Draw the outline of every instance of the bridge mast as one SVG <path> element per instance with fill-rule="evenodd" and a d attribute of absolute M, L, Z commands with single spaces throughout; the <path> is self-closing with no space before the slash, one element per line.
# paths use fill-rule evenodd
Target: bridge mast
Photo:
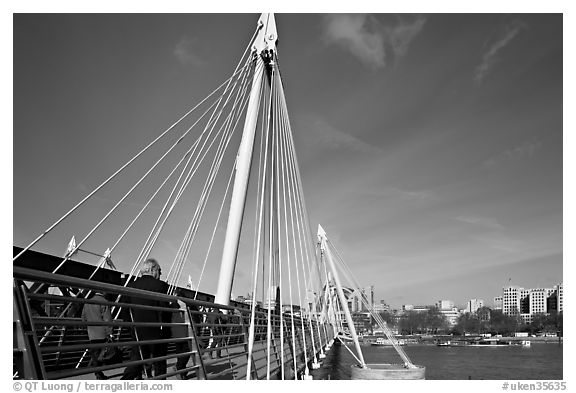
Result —
<path fill-rule="evenodd" d="M 356 349 L 362 368 L 366 368 L 366 366 L 361 349 L 356 331 L 352 317 L 348 307 L 348 302 L 344 294 L 338 272 L 332 258 L 332 256 L 327 243 L 328 241 L 326 233 L 319 224 L 317 236 L 320 243 L 321 253 L 326 256 L 326 259 L 330 268 L 334 280 L 337 293 L 341 305 L 344 312 L 348 327 Z"/>
<path fill-rule="evenodd" d="M 265 50 L 274 51 L 277 39 L 277 33 L 274 14 L 268 13 L 263 13 L 258 20 L 258 26 L 259 30 L 254 41 L 252 51 L 255 58 L 255 70 L 242 137 L 237 157 L 234 183 L 222 258 L 217 291 L 215 297 L 215 303 L 219 304 L 228 305 L 230 300 L 235 268 L 242 221 L 244 212 L 254 144 L 264 72 L 267 68 L 262 55 Z"/>

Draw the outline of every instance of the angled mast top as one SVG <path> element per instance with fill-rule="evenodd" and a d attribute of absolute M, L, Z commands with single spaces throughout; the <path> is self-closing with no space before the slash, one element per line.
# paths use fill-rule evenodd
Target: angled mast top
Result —
<path fill-rule="evenodd" d="M 258 21 L 258 26 L 259 30 L 255 38 L 253 46 L 253 50 L 259 54 L 266 50 L 271 50 L 275 51 L 278 37 L 276 26 L 275 18 L 273 13 L 262 13 Z"/>

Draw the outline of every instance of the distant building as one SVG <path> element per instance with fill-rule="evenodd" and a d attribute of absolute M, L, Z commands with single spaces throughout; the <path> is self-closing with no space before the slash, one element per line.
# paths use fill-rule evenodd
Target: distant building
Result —
<path fill-rule="evenodd" d="M 390 310 L 390 306 L 383 300 L 381 300 L 379 304 L 374 304 L 373 308 L 375 312 L 391 311 Z"/>
<path fill-rule="evenodd" d="M 347 287 L 343 287 L 343 291 L 347 300 L 349 310 L 352 312 L 364 312 L 368 311 L 366 306 L 364 303 L 370 304 L 371 300 L 371 287 L 359 289 L 360 290 Z"/>
<path fill-rule="evenodd" d="M 502 310 L 504 314 L 509 315 L 516 315 L 520 314 L 520 308 L 521 294 L 522 288 L 515 286 L 511 286 L 503 288 L 502 303 Z"/>
<path fill-rule="evenodd" d="M 445 316 L 449 324 L 452 326 L 456 325 L 458 319 L 461 314 L 457 308 L 455 307 L 454 307 L 450 309 L 441 309 L 439 310 L 441 314 Z"/>
<path fill-rule="evenodd" d="M 498 296 L 493 298 L 493 309 L 496 310 L 502 310 L 503 306 L 503 298 L 502 296 Z"/>
<path fill-rule="evenodd" d="M 479 308 L 484 307 L 484 300 L 482 299 L 472 299 L 467 302 L 466 312 L 471 313 L 476 313 Z"/>
<path fill-rule="evenodd" d="M 490 309 L 480 307 L 476 312 L 479 320 L 482 321 L 489 321 L 491 320 L 491 316 Z"/>
<path fill-rule="evenodd" d="M 559 312 L 563 312 L 563 283 L 559 283 L 555 288 L 556 288 L 557 296 L 557 311 Z"/>
<path fill-rule="evenodd" d="M 454 308 L 454 302 L 450 300 L 440 300 L 436 303 L 436 307 L 441 310 L 450 310 Z"/>
<path fill-rule="evenodd" d="M 521 288 L 520 293 L 520 313 L 523 314 L 530 313 L 530 301 L 529 303 L 530 290 Z"/>
<path fill-rule="evenodd" d="M 533 315 L 528 313 L 521 313 L 520 316 L 521 321 L 525 324 L 531 324 L 533 320 Z"/>
<path fill-rule="evenodd" d="M 372 321 L 371 316 L 369 312 L 355 312 L 351 314 L 356 331 L 359 333 L 365 333 L 372 332 Z"/>
<path fill-rule="evenodd" d="M 546 289 L 542 288 L 536 289 L 530 289 L 528 297 L 529 305 L 529 314 L 546 313 L 548 312 L 547 305 L 548 293 L 550 292 Z"/>
<path fill-rule="evenodd" d="M 503 287 L 502 302 L 502 312 L 507 315 L 513 316 L 515 315 L 520 317 L 524 323 L 532 323 L 534 314 L 548 314 L 551 312 L 560 312 L 563 308 L 563 283 L 559 283 L 552 288 L 540 288 L 526 289 L 516 286 Z M 495 305 L 499 302 L 499 297 L 494 298 Z"/>

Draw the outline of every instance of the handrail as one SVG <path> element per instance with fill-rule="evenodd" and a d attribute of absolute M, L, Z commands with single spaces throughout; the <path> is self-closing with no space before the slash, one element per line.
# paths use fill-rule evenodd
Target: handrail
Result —
<path fill-rule="evenodd" d="M 15 282 L 15 306 L 29 323 L 22 327 L 24 336 L 30 338 L 21 349 L 35 359 L 32 364 L 42 369 L 31 374 L 37 378 L 70 378 L 81 375 L 88 376 L 92 373 L 160 361 L 174 362 L 179 358 L 193 356 L 195 365 L 175 371 L 171 370 L 152 379 L 168 378 L 192 372 L 195 379 L 231 377 L 242 379 L 241 373 L 246 371 L 248 328 L 251 310 L 247 308 L 228 306 L 181 296 L 172 296 L 119 285 L 14 266 L 13 275 Z M 186 311 L 188 317 L 184 322 L 177 320 L 166 322 L 133 322 L 120 319 L 107 322 L 103 321 L 94 322 L 72 317 L 58 318 L 33 314 L 30 301 L 43 308 L 49 304 L 57 304 L 59 308 L 71 302 L 79 305 L 94 304 L 164 312 L 172 315 L 176 312 Z M 305 367 L 301 362 L 303 351 L 312 352 L 312 343 L 307 339 L 311 333 L 308 321 L 301 330 L 298 323 L 295 331 L 298 342 L 294 352 L 286 347 L 281 354 L 279 344 L 280 320 L 291 317 L 289 313 L 276 314 L 271 313 L 274 341 L 272 345 L 270 370 L 275 376 L 279 375 L 283 356 L 286 364 L 293 364 L 293 356 L 297 359 L 299 371 Z M 167 345 L 169 349 L 167 354 L 153 358 L 134 360 L 125 359 L 120 363 L 87 367 L 89 359 L 88 351 L 109 347 L 122 348 L 156 344 Z M 30 292 L 24 288 L 28 283 L 65 288 L 76 288 L 81 291 L 96 290 L 118 295 L 159 301 L 171 305 L 166 307 L 84 298 L 67 295 L 70 291 L 64 290 L 62 295 Z M 259 365 L 251 370 L 251 378 L 266 378 L 266 373 L 260 365 L 267 359 L 266 333 L 268 317 L 266 309 L 256 311 L 255 326 L 256 333 L 252 360 Z M 178 329 L 187 329 L 184 336 L 167 337 L 150 340 L 136 340 L 129 329 L 160 326 L 173 333 Z M 89 342 L 86 330 L 88 326 L 107 326 L 114 329 L 115 341 L 103 343 Z M 327 344 L 321 335 L 314 334 L 312 340 L 318 349 Z M 39 339 L 48 332 L 47 327 L 56 334 L 53 339 L 48 337 L 40 346 Z M 188 350 L 180 351 L 175 345 L 188 341 Z M 175 307 L 178 301 L 184 302 L 185 308 Z M 210 357 L 217 356 L 214 360 L 204 360 L 202 355 Z M 305 316 L 294 316 L 295 320 L 306 320 Z M 301 339 L 306 334 L 306 349 Z M 318 322 L 312 319 L 311 324 L 315 328 Z M 289 333 L 291 328 L 285 324 L 284 329 Z"/>

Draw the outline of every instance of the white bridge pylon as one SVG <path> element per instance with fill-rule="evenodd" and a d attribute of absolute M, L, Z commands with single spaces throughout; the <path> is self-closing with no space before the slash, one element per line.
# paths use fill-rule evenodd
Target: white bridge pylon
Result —
<path fill-rule="evenodd" d="M 272 82 L 275 62 L 273 57 L 276 49 L 277 34 L 274 14 L 264 13 L 258 21 L 258 31 L 255 38 L 252 50 L 256 70 L 253 78 L 242 137 L 239 148 L 236 163 L 234 183 L 225 238 L 217 290 L 215 297 L 215 303 L 228 305 L 231 295 L 242 222 L 246 203 L 256 130 L 258 119 L 264 73 L 270 86 Z M 268 52 L 267 56 L 263 55 Z"/>

